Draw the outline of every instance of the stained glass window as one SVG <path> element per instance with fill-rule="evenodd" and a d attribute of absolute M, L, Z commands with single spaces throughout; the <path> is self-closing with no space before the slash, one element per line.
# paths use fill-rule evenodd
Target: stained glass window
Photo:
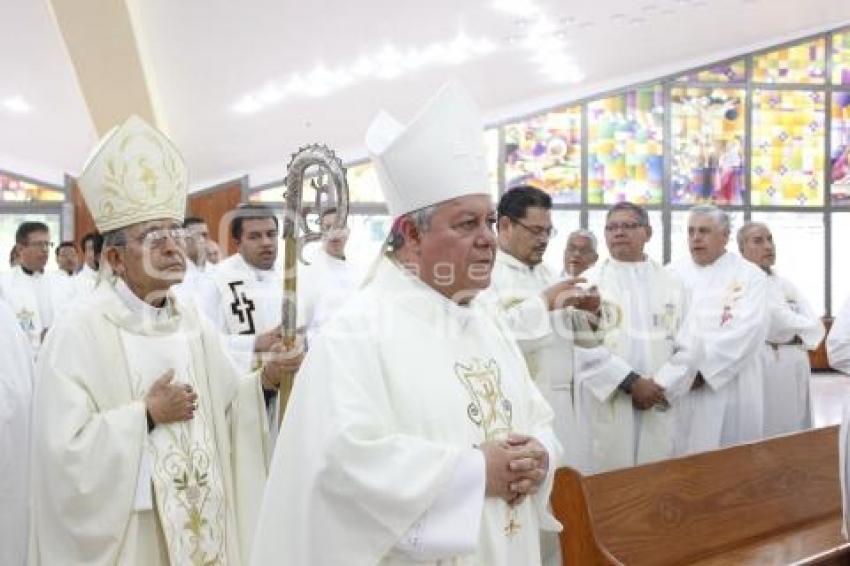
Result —
<path fill-rule="evenodd" d="M 850 85 L 850 29 L 834 33 L 832 37 L 832 83 L 837 84 Z"/>
<path fill-rule="evenodd" d="M 490 191 L 494 198 L 498 198 L 499 187 L 498 180 L 499 154 L 499 133 L 497 128 L 491 128 L 484 131 L 484 139 Z"/>
<path fill-rule="evenodd" d="M 816 314 L 821 315 L 825 312 L 824 292 L 825 264 L 825 228 L 822 212 L 767 212 L 753 211 L 752 220 L 766 223 L 771 231 L 776 247 L 776 261 L 775 268 L 777 273 L 791 280 L 800 290 L 810 303 Z"/>
<path fill-rule="evenodd" d="M 625 200 L 643 204 L 661 203 L 663 176 L 663 93 L 661 84 L 629 91 L 623 94 L 588 103 L 588 199 L 590 204 L 610 204 Z"/>
<path fill-rule="evenodd" d="M 779 83 L 822 84 L 825 79 L 825 39 L 822 37 L 815 40 L 779 49 L 753 57 L 753 81 L 763 83 Z"/>
<path fill-rule="evenodd" d="M 753 205 L 782 205 L 819 206 L 823 204 L 824 183 L 823 179 L 825 126 L 824 121 L 824 93 L 811 91 L 772 91 L 756 90 L 753 94 L 753 119 L 752 171 L 751 184 Z"/>
<path fill-rule="evenodd" d="M 746 78 L 746 68 L 744 60 L 736 60 L 738 61 L 715 65 L 702 69 L 693 72 L 678 78 L 677 81 L 700 82 L 744 82 Z"/>
<path fill-rule="evenodd" d="M 830 170 L 831 194 L 832 202 L 836 204 L 850 205 L 850 91 L 846 92 L 837 92 L 833 94 L 831 113 L 831 141 Z"/>
<path fill-rule="evenodd" d="M 578 106 L 533 117 L 526 120 L 505 126 L 505 180 L 507 188 L 522 184 L 528 184 L 549 192 L 556 203 L 579 203 L 581 195 L 581 110 Z"/>
<path fill-rule="evenodd" d="M 65 200 L 65 195 L 63 191 L 59 189 L 29 182 L 12 176 L 0 173 L 0 201 L 27 202 L 61 202 Z"/>
<path fill-rule="evenodd" d="M 691 204 L 709 202 L 720 204 L 741 204 L 744 186 L 745 110 L 745 96 L 743 90 L 731 89 L 714 89 L 677 87 L 671 90 L 672 136 L 671 197 L 672 204 Z"/>

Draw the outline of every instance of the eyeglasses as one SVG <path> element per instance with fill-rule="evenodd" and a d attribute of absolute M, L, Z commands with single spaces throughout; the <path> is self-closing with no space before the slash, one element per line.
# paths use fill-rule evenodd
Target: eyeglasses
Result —
<path fill-rule="evenodd" d="M 512 222 L 519 225 L 529 232 L 530 234 L 536 238 L 545 239 L 551 239 L 555 237 L 557 233 L 557 229 L 553 226 L 546 227 L 538 226 L 529 226 L 517 219 L 511 218 Z"/>
<path fill-rule="evenodd" d="M 620 230 L 627 231 L 632 231 L 637 229 L 643 226 L 640 222 L 634 222 L 628 223 L 624 222 L 622 223 L 613 223 L 605 225 L 604 230 L 607 232 L 612 233 L 616 232 Z"/>
<path fill-rule="evenodd" d="M 164 247 L 169 238 L 179 245 L 183 245 L 189 237 L 188 231 L 183 228 L 172 228 L 168 229 L 156 229 L 148 232 L 135 240 L 152 249 L 156 249 Z"/>
<path fill-rule="evenodd" d="M 48 250 L 54 247 L 54 243 L 50 241 L 37 241 L 35 242 L 29 242 L 24 246 L 26 247 L 44 250 Z"/>

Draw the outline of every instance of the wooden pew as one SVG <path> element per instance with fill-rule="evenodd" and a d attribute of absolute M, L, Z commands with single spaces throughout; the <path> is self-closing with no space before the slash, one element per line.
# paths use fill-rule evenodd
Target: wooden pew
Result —
<path fill-rule="evenodd" d="M 585 477 L 569 468 L 557 471 L 552 498 L 553 511 L 565 528 L 560 537 L 562 555 L 566 566 L 697 564 L 701 565 L 790 564 L 850 564 L 850 543 L 842 537 L 838 453 L 838 427 L 830 427 L 671 460 Z"/>

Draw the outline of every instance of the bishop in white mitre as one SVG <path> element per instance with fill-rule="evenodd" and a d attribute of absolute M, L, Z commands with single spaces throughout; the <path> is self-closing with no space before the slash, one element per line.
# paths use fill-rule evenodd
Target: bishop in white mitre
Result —
<path fill-rule="evenodd" d="M 291 397 L 276 448 L 253 553 L 254 564 L 345 566 L 431 564 L 506 566 L 539 564 L 539 529 L 559 527 L 546 508 L 558 446 L 551 429 L 552 412 L 530 379 L 521 354 L 505 326 L 468 302 L 488 284 L 495 251 L 494 220 L 481 144 L 481 125 L 474 103 L 457 85 L 449 85 L 406 128 L 382 112 L 369 129 L 367 140 L 394 223 L 389 251 L 376 268 L 372 278 L 320 332 L 308 352 Z"/>
<path fill-rule="evenodd" d="M 776 256 L 776 250 L 771 231 L 764 223 L 748 222 L 739 229 L 737 238 L 740 251 L 744 257 L 763 270 L 767 277 L 767 329 L 766 341 L 761 347 L 764 383 L 764 436 L 770 436 L 809 429 L 812 425 L 812 403 L 810 390 L 811 368 L 808 351 L 815 349 L 824 337 L 825 329 L 820 319 L 814 312 L 808 301 L 791 281 L 775 273 L 773 269 Z"/>
<path fill-rule="evenodd" d="M 763 436 L 764 395 L 760 349 L 766 335 L 767 279 L 763 272 L 741 257 L 726 251 L 730 232 L 729 217 L 725 212 L 711 205 L 698 205 L 690 210 L 688 221 L 688 240 L 690 255 L 671 264 L 669 268 L 681 278 L 691 295 L 691 306 L 685 331 L 688 337 L 685 343 L 694 349 L 698 365 L 698 372 L 691 386 L 690 394 L 683 397 L 675 449 L 679 453 L 689 453 L 708 450 L 742 442 L 760 440 Z"/>
<path fill-rule="evenodd" d="M 644 249 L 652 234 L 646 209 L 624 201 L 613 206 L 606 215 L 605 238 L 610 256 L 585 274 L 589 284 L 596 286 L 603 299 L 600 329 L 604 336 L 602 348 L 593 350 L 577 349 L 577 376 L 580 414 L 587 432 L 589 467 L 592 474 L 667 458 L 673 456 L 680 396 L 686 394 L 696 372 L 694 352 L 680 338 L 688 308 L 688 294 L 679 278 L 648 257 Z"/>
<path fill-rule="evenodd" d="M 27 560 L 27 536 L 29 524 L 29 501 L 28 496 L 29 468 L 30 413 L 33 379 L 32 356 L 27 338 L 21 329 L 13 312 L 4 301 L 0 299 L 0 340 L 4 346 L 0 350 L 0 456 L 0 537 L 0 564 L 11 566 L 23 566 Z"/>
<path fill-rule="evenodd" d="M 83 195 L 105 241 L 101 266 L 104 280 L 84 302 L 51 330 L 39 357 L 33 406 L 32 559 L 35 564 L 143 565 L 172 564 L 246 564 L 258 498 L 263 486 L 267 445 L 261 383 L 274 388 L 276 366 L 270 364 L 261 375 L 238 373 L 226 353 L 219 336 L 193 306 L 174 299 L 168 288 L 182 278 L 185 268 L 182 221 L 186 202 L 187 174 L 181 156 L 167 138 L 135 116 L 105 135 L 78 179 Z"/>
<path fill-rule="evenodd" d="M 501 198 L 498 207 L 498 250 L 489 288 L 476 300 L 500 310 L 525 356 L 530 374 L 555 412 L 554 430 L 565 452 L 559 466 L 569 466 L 584 472 L 588 471 L 586 450 L 587 438 L 578 418 L 573 383 L 574 344 L 593 346 L 600 344 L 595 331 L 597 301 L 592 297 L 585 297 L 575 281 L 557 278 L 541 261 L 554 230 L 551 218 L 551 197 L 542 190 L 527 185 L 509 189 Z"/>

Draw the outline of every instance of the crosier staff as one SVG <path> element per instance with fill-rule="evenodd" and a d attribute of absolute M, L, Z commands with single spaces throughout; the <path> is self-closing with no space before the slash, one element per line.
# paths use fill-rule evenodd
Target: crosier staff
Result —
<path fill-rule="evenodd" d="M 297 259 L 303 260 L 301 253 L 304 243 L 321 239 L 321 232 L 311 229 L 306 218 L 314 207 L 303 207 L 303 190 L 306 171 L 312 167 L 317 168 L 320 173 L 309 183 L 315 191 L 315 211 L 321 216 L 324 209 L 334 205 L 337 209 L 334 229 L 342 229 L 346 226 L 349 204 L 349 191 L 346 178 L 346 170 L 334 152 L 324 145 L 313 144 L 301 148 L 294 154 L 287 168 L 285 183 L 285 206 L 282 235 L 284 243 L 284 264 L 282 318 L 282 343 L 285 349 L 291 349 L 296 345 L 297 322 Z M 278 425 L 280 425 L 293 386 L 294 372 L 285 372 L 281 379 L 279 392 Z M 324 176 L 328 178 L 326 182 L 316 181 Z M 331 200 L 332 189 L 335 202 Z"/>

